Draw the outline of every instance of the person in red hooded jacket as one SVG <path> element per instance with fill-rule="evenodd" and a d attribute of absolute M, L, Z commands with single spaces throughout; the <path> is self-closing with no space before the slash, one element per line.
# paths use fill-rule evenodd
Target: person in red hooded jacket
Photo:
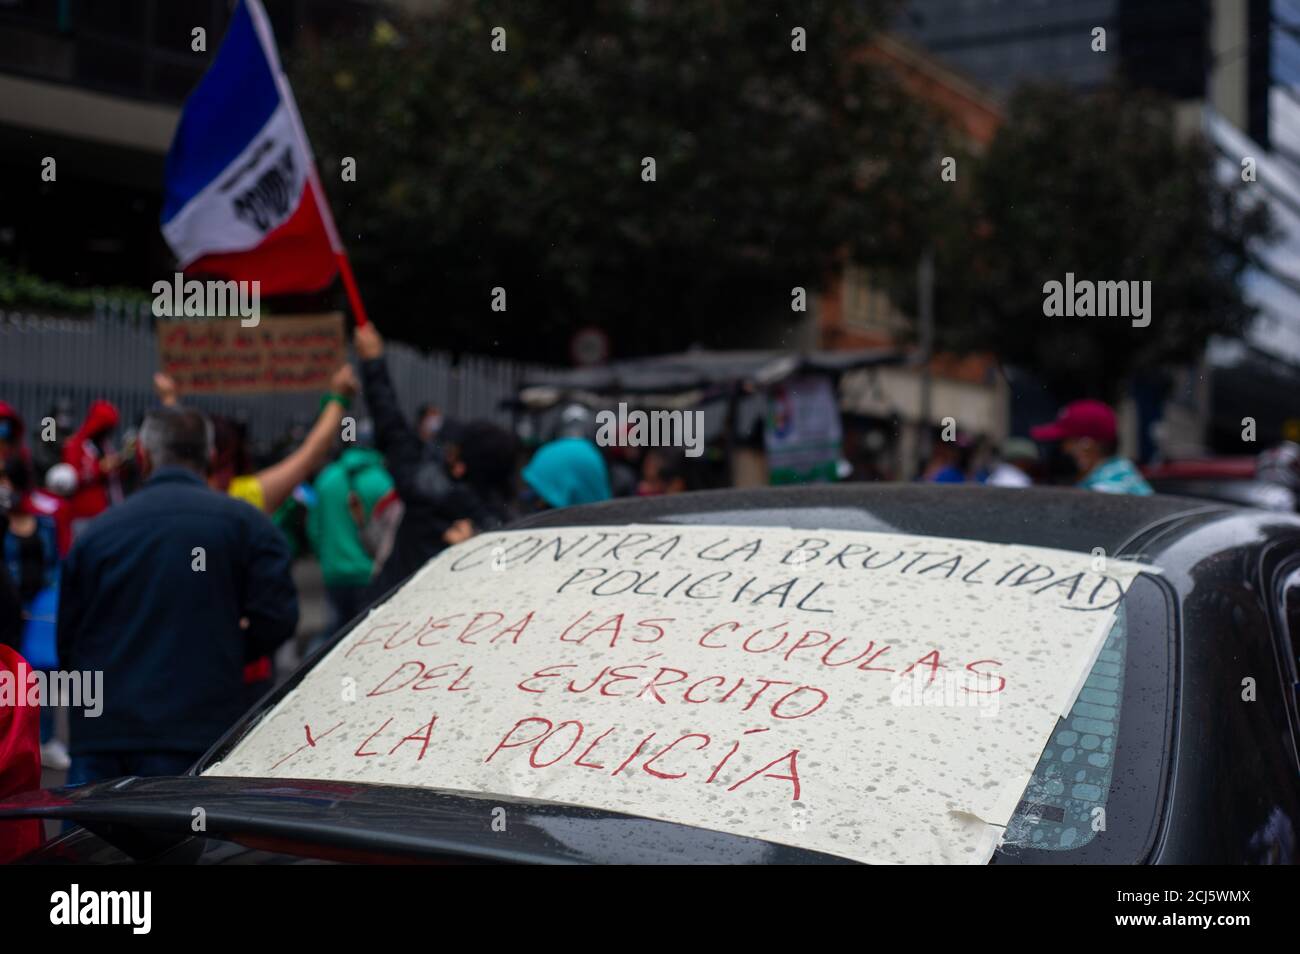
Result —
<path fill-rule="evenodd" d="M 74 435 L 67 441 L 63 451 L 63 460 L 77 470 L 78 488 L 71 501 L 71 510 L 75 531 L 76 522 L 90 519 L 100 514 L 112 503 L 120 501 L 121 493 L 117 480 L 117 472 L 122 462 L 121 456 L 114 451 L 110 442 L 110 436 L 119 423 L 119 415 L 115 405 L 99 398 L 91 403 L 85 420 Z"/>
<path fill-rule="evenodd" d="M 18 699 L 0 699 L 0 798 L 41 788 L 40 721 L 40 706 L 18 705 Z M 0 559 L 0 677 L 26 698 L 27 677 L 31 671 L 25 660 L 14 647 L 19 644 L 24 623 L 21 596 L 5 561 Z M 0 822 L 0 865 L 14 860 L 37 848 L 43 842 L 43 822 L 39 819 Z M 9 405 L 0 403 L 0 466 L 6 465 L 10 456 L 26 457 L 26 449 L 22 443 L 22 421 Z M 0 507 L 0 539 L 8 527 L 7 504 Z"/>
<path fill-rule="evenodd" d="M 41 764 L 39 730 L 39 707 L 7 701 L 0 708 L 0 799 L 24 792 L 39 789 L 41 785 Z M 0 865 L 14 860 L 39 847 L 43 840 L 43 823 L 39 818 L 13 821 L 0 821 Z M 0 673 L 4 673 L 16 692 L 26 695 L 27 680 L 30 670 L 22 656 L 8 645 L 0 641 Z M 12 600 L 6 598 L 5 593 L 13 594 L 7 571 L 0 566 L 0 615 Z"/>

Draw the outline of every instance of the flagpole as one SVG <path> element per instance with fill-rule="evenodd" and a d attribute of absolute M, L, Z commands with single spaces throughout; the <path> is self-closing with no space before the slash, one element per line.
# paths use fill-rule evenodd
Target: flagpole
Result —
<path fill-rule="evenodd" d="M 355 324 L 358 328 L 366 326 L 369 322 L 367 314 L 354 278 L 349 258 L 345 249 L 340 248 L 335 252 L 343 282 L 353 312 Z"/>
<path fill-rule="evenodd" d="M 357 328 L 364 327 L 369 321 L 351 266 L 349 257 L 337 230 L 327 198 L 321 185 L 312 150 L 286 75 L 281 65 L 269 20 L 259 0 L 244 0 L 249 10 L 251 19 L 272 69 L 273 75 L 282 100 L 286 105 L 298 141 L 309 162 L 307 175 L 335 257 Z"/>

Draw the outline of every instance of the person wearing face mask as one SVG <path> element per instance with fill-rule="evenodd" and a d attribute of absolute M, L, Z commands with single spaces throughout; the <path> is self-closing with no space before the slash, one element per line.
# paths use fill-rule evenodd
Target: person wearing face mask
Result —
<path fill-rule="evenodd" d="M 374 422 L 375 445 L 382 454 L 403 509 L 388 555 L 371 585 L 368 596 L 374 599 L 391 589 L 448 546 L 461 542 L 472 534 L 501 527 L 510 517 L 509 502 L 513 495 L 516 451 L 512 434 L 487 421 L 444 422 L 436 442 L 424 443 L 415 427 L 402 414 L 386 364 L 382 338 L 372 323 L 355 328 L 353 343 L 359 360 L 364 396 Z"/>
<path fill-rule="evenodd" d="M 1060 442 L 1062 449 L 1074 462 L 1080 475 L 1077 485 L 1085 489 L 1114 494 L 1150 495 L 1154 492 L 1134 464 L 1117 452 L 1117 424 L 1115 412 L 1104 402 L 1093 400 L 1078 400 L 1065 405 L 1055 421 L 1031 429 L 1031 437 L 1038 442 Z"/>
<path fill-rule="evenodd" d="M 416 418 L 418 422 L 417 431 L 420 439 L 427 444 L 437 440 L 443 427 L 444 419 L 441 410 L 436 405 L 424 404 L 417 409 Z"/>

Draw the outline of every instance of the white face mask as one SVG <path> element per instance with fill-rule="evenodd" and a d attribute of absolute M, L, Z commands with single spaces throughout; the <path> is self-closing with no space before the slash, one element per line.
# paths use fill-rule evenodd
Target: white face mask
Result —
<path fill-rule="evenodd" d="M 442 424 L 442 419 L 441 415 L 433 415 L 422 420 L 420 426 L 420 431 L 422 439 L 426 441 L 434 439 L 440 431 Z"/>

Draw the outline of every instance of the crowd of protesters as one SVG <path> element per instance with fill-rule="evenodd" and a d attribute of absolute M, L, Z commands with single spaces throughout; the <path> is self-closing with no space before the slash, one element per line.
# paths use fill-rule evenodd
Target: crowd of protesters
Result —
<path fill-rule="evenodd" d="M 615 496 L 676 493 L 695 488 L 695 472 L 679 450 L 596 447 L 581 409 L 562 417 L 559 434 L 525 459 L 512 433 L 488 421 L 453 421 L 428 405 L 408 421 L 388 372 L 381 335 L 369 324 L 355 332 L 356 371 L 346 363 L 334 374 L 314 425 L 269 466 L 254 468 L 243 427 L 188 407 L 167 375 L 155 375 L 158 404 L 119 447 L 120 415 L 109 401 L 94 401 L 74 431 L 67 406 L 52 414 L 63 442 L 33 440 L 16 409 L 0 401 L 0 667 L 101 672 L 111 689 L 97 718 L 69 710 L 67 746 L 59 739 L 52 708 L 0 707 L 0 795 L 39 784 L 40 766 L 67 771 L 69 784 L 127 775 L 174 774 L 189 768 L 272 684 L 275 652 L 296 633 L 300 606 L 290 564 L 307 550 L 319 561 L 329 620 L 306 649 L 309 653 L 444 549 L 531 511 L 596 502 Z M 1151 493 L 1135 466 L 1118 455 L 1115 412 L 1097 401 L 1067 404 L 1057 420 L 991 448 L 936 435 L 918 480 L 1020 487 L 1048 481 L 1039 444 L 1053 441 L 1076 464 L 1079 486 L 1103 492 Z M 0 825 L 0 856 L 31 837 Z M 348 415 L 360 393 L 370 418 L 359 423 Z"/>
<path fill-rule="evenodd" d="M 931 435 L 931 451 L 918 479 L 926 483 L 979 483 L 991 486 L 1021 488 L 1040 483 L 1055 483 L 1039 444 L 1057 446 L 1070 467 L 1075 484 L 1081 488 L 1106 493 L 1149 495 L 1154 492 L 1133 463 L 1118 453 L 1118 422 L 1114 410 L 1102 401 L 1080 400 L 1064 405 L 1056 420 L 1030 429 L 1030 438 L 1012 436 L 994 448 L 957 432 L 947 439 L 940 430 Z"/>
<path fill-rule="evenodd" d="M 6 707 L 0 714 L 0 795 L 39 785 L 41 762 L 77 785 L 124 775 L 176 774 L 188 768 L 273 683 L 273 657 L 298 628 L 299 603 L 290 564 L 307 549 L 318 561 L 330 614 L 309 652 L 445 548 L 530 511 L 601 501 L 619 493 L 659 494 L 688 489 L 688 477 L 672 450 L 608 456 L 587 437 L 563 433 L 524 460 L 512 433 L 488 421 L 453 421 L 427 406 L 411 422 L 403 414 L 384 359 L 384 341 L 371 325 L 355 334 L 357 370 L 345 364 L 334 374 L 313 427 L 269 466 L 254 468 L 245 429 L 235 420 L 210 417 L 184 404 L 173 380 L 161 373 L 153 378 L 159 404 L 119 444 L 120 414 L 108 401 L 94 400 L 75 431 L 66 406 L 51 414 L 63 441 L 33 440 L 16 409 L 0 402 L 0 664 L 3 668 L 100 672 L 111 689 L 95 718 L 69 707 L 66 746 L 58 737 L 53 707 Z M 348 415 L 360 393 L 370 418 L 359 423 Z"/>

